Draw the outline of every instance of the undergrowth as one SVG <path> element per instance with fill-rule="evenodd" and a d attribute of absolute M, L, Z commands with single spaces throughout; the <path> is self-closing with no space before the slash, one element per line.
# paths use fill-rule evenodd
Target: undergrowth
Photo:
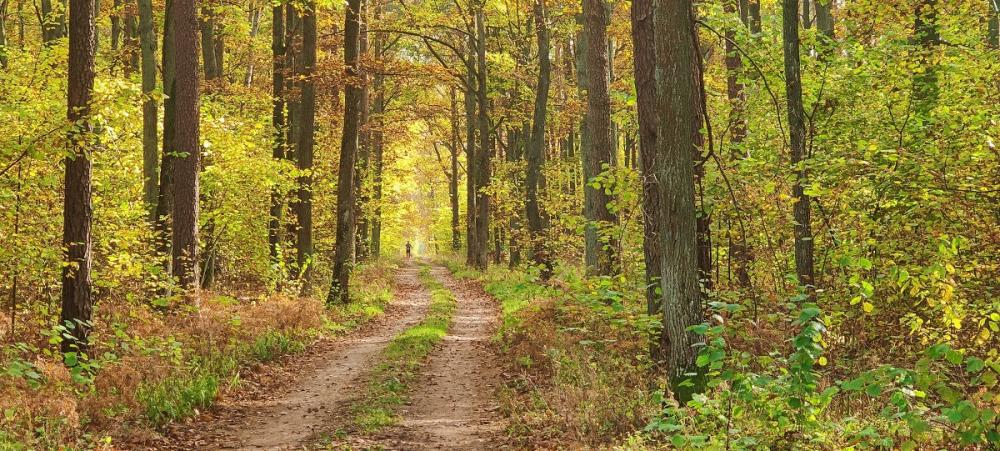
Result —
<path fill-rule="evenodd" d="M 61 331 L 56 328 L 48 333 L 23 337 L 23 341 L 3 346 L 0 356 L 0 449 L 85 449 L 111 446 L 146 428 L 158 428 L 174 421 L 182 420 L 210 407 L 222 394 L 239 387 L 242 371 L 304 350 L 314 340 L 347 332 L 380 315 L 392 297 L 392 282 L 396 267 L 392 263 L 381 261 L 363 266 L 355 273 L 353 304 L 326 309 L 319 299 L 289 297 L 280 294 L 249 297 L 204 293 L 199 304 L 164 307 L 129 299 L 111 298 L 101 302 L 100 321 L 94 324 L 93 345 L 90 355 L 57 352 Z"/>
<path fill-rule="evenodd" d="M 381 353 L 379 362 L 372 371 L 369 384 L 361 399 L 352 404 L 352 410 L 357 428 L 367 432 L 373 432 L 396 422 L 395 409 L 404 403 L 410 385 L 416 376 L 416 371 L 437 343 L 441 341 L 446 334 L 452 322 L 452 315 L 456 306 L 456 301 L 452 293 L 431 275 L 427 266 L 423 266 L 420 271 L 421 283 L 430 290 L 431 301 L 426 315 L 420 323 L 402 332 L 393 339 Z"/>

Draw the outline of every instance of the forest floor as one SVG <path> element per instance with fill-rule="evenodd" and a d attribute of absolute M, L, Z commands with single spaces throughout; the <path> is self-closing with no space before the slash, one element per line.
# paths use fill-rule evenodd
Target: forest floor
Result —
<path fill-rule="evenodd" d="M 255 372 L 231 398 L 221 400 L 217 406 L 188 423 L 174 425 L 160 444 L 159 449 L 382 449 L 497 449 L 497 436 L 502 429 L 494 394 L 500 382 L 499 357 L 490 342 L 498 317 L 497 303 L 475 283 L 455 280 L 444 267 L 434 266 L 429 273 L 453 293 L 457 303 L 451 328 L 420 368 L 394 423 L 376 431 L 362 431 L 353 425 L 352 403 L 364 395 L 372 371 L 388 343 L 400 333 L 422 321 L 431 301 L 430 291 L 418 279 L 419 266 L 407 261 L 396 276 L 394 298 L 384 317 L 341 339 L 321 341 L 304 352 Z"/>

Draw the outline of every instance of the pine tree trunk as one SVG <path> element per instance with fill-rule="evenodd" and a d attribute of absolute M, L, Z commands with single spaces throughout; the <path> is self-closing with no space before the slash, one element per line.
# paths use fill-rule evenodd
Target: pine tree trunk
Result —
<path fill-rule="evenodd" d="M 361 96 L 359 57 L 360 51 L 360 17 L 361 0 L 348 0 L 345 22 L 344 56 L 348 79 L 345 91 L 345 113 L 339 164 L 338 191 L 336 215 L 336 245 L 331 286 L 327 299 L 327 304 L 344 303 L 349 302 L 349 279 L 353 264 L 353 252 L 355 243 L 354 192 L 354 174 L 358 148 Z"/>
<path fill-rule="evenodd" d="M 645 266 L 647 313 L 653 315 L 660 313 L 662 308 L 660 298 L 657 294 L 661 272 L 661 246 L 658 229 L 661 221 L 662 208 L 657 182 L 657 129 L 659 120 L 656 82 L 655 78 L 656 56 L 653 38 L 655 34 L 653 12 L 653 0 L 634 0 L 632 4 L 631 17 L 632 25 L 634 69 L 637 99 L 637 104 L 642 185 L 643 236 L 643 250 Z M 655 359 L 662 358 L 660 351 L 667 343 L 654 343 L 652 353 Z"/>
<path fill-rule="evenodd" d="M 544 213 L 541 208 L 539 198 L 541 171 L 545 156 L 544 151 L 546 132 L 547 106 L 551 80 L 551 69 L 549 32 L 544 4 L 544 0 L 535 0 L 533 11 L 537 38 L 539 70 L 536 87 L 532 124 L 525 151 L 526 167 L 526 201 L 525 205 L 531 244 L 532 262 L 542 267 L 541 277 L 546 280 L 551 276 L 552 266 L 545 243 Z"/>
<path fill-rule="evenodd" d="M 93 135 L 93 127 L 89 120 L 91 99 L 95 75 L 95 5 L 93 0 L 78 0 L 71 3 L 70 12 L 68 78 L 68 99 L 67 118 L 73 124 L 68 141 L 73 154 L 65 158 L 65 188 L 63 219 L 63 244 L 67 265 L 63 266 L 60 324 L 68 328 L 68 336 L 61 344 L 62 352 L 87 352 L 93 302 L 91 290 L 92 245 L 91 232 L 93 210 L 91 197 L 92 185 L 92 164 L 90 158 L 96 139 Z"/>
<path fill-rule="evenodd" d="M 476 12 L 476 59 L 478 88 L 477 93 L 478 115 L 479 150 L 476 155 L 475 169 L 477 186 L 475 205 L 477 213 L 475 224 L 475 233 L 477 243 L 474 264 L 475 268 L 484 269 L 488 266 L 488 248 L 490 227 L 490 199 L 487 193 L 490 184 L 491 170 L 491 150 L 490 127 L 488 113 L 489 107 L 487 91 L 486 47 L 485 16 L 481 6 Z"/>
<path fill-rule="evenodd" d="M 164 258 L 165 275 L 173 275 L 171 243 L 170 237 L 172 228 L 170 215 L 173 209 L 174 195 L 174 170 L 173 166 L 175 149 L 176 110 L 175 53 L 173 36 L 174 32 L 174 21 L 170 14 L 164 14 L 162 62 L 164 103 L 163 132 L 159 179 L 159 184 L 157 192 L 156 215 L 157 253 Z M 166 0 L 166 10 L 170 11 L 172 4 L 175 0 Z"/>
<path fill-rule="evenodd" d="M 450 90 L 450 120 L 451 124 L 450 148 L 451 176 L 449 180 L 449 191 L 451 206 L 452 251 L 458 252 L 461 248 L 461 235 L 459 201 L 458 182 L 459 175 L 458 171 L 459 167 L 459 150 L 460 146 L 459 139 L 459 118 L 456 89 L 453 86 Z"/>
<path fill-rule="evenodd" d="M 659 109 L 658 154 L 662 160 L 658 168 L 659 190 L 665 214 L 661 217 L 660 226 L 662 268 L 660 285 L 663 305 L 663 333 L 669 346 L 666 362 L 667 372 L 676 398 L 683 403 L 705 387 L 702 375 L 694 376 L 691 385 L 683 383 L 692 378 L 689 373 L 701 373 L 695 363 L 698 350 L 694 345 L 703 339 L 687 328 L 703 322 L 702 297 L 698 281 L 698 243 L 695 198 L 695 177 L 692 153 L 696 143 L 692 131 L 697 123 L 698 85 L 698 55 L 695 48 L 695 30 L 691 0 L 677 0 L 655 4 L 656 52 L 659 67 L 657 80 Z"/>
<path fill-rule="evenodd" d="M 588 222 L 587 239 L 588 272 L 597 275 L 611 275 L 617 270 L 616 243 L 609 237 L 602 237 L 601 230 L 614 224 L 616 219 L 607 206 L 612 200 L 603 186 L 596 188 L 588 183 L 613 164 L 613 155 L 609 87 L 609 64 L 607 56 L 608 40 L 607 34 L 608 18 L 604 0 L 584 0 L 583 8 L 586 42 L 587 111 L 585 125 L 588 137 L 583 150 L 583 165 L 585 182 L 585 217 Z"/>
<path fill-rule="evenodd" d="M 172 0 L 170 14 L 173 20 L 174 30 L 172 34 L 176 61 L 175 100 L 176 116 L 175 147 L 178 154 L 174 161 L 174 198 L 172 214 L 173 224 L 173 267 L 181 287 L 189 290 L 199 286 L 198 218 L 199 214 L 199 171 L 200 165 L 198 43 L 196 36 L 198 23 L 194 0 Z"/>
<path fill-rule="evenodd" d="M 271 42 L 272 58 L 272 130 L 273 135 L 272 152 L 272 158 L 277 161 L 284 160 L 286 156 L 284 136 L 285 136 L 284 67 L 285 50 L 284 45 L 285 34 L 283 4 L 277 3 L 272 6 L 272 38 Z M 270 203 L 268 231 L 268 242 L 272 265 L 279 266 L 282 261 L 280 253 L 281 237 L 281 226 L 284 203 L 280 191 L 276 188 L 272 188 Z"/>
<path fill-rule="evenodd" d="M 796 274 L 801 285 L 810 287 L 810 293 L 814 284 L 813 243 L 811 227 L 810 197 L 804 193 L 804 188 L 807 183 L 807 171 L 805 167 L 806 152 L 805 133 L 805 118 L 803 105 L 800 69 L 800 60 L 797 0 L 783 0 L 783 26 L 784 58 L 788 115 L 788 122 L 790 131 L 791 163 L 795 171 L 795 180 L 792 191 L 795 202 L 793 214 L 794 222 Z"/>
<path fill-rule="evenodd" d="M 313 247 L 312 198 L 314 147 L 314 129 L 316 109 L 315 104 L 315 70 L 317 54 L 317 43 L 316 6 L 315 1 L 308 1 L 302 14 L 302 49 L 300 57 L 302 69 L 300 86 L 301 90 L 299 109 L 299 127 L 296 164 L 301 174 L 297 181 L 298 188 L 297 192 L 296 215 L 298 223 L 296 244 L 297 256 L 296 262 L 300 272 L 299 277 L 302 283 L 302 292 L 308 294 L 311 290 Z"/>
<path fill-rule="evenodd" d="M 367 190 L 365 186 L 368 177 L 371 154 L 371 137 L 368 124 L 370 113 L 370 93 L 366 73 L 362 80 L 359 131 L 359 147 L 355 177 L 355 193 L 356 203 L 354 212 L 357 223 L 356 245 L 355 253 L 357 261 L 362 262 L 368 258 L 368 235 L 369 223 L 364 213 L 367 202 Z M 360 55 L 365 56 L 369 51 L 369 44 L 367 36 L 368 22 L 368 10 L 369 0 L 362 0 L 362 12 L 360 30 Z"/>
<path fill-rule="evenodd" d="M 142 134 L 143 150 L 143 184 L 144 200 L 150 213 L 150 218 L 155 222 L 155 215 L 158 191 L 158 140 L 157 133 L 158 111 L 156 100 L 153 96 L 156 86 L 156 73 L 157 69 L 155 58 L 156 44 L 153 26 L 153 19 L 152 0 L 138 0 L 139 18 L 139 35 L 141 51 L 142 88 L 144 96 L 142 108 L 143 116 L 143 130 Z"/>

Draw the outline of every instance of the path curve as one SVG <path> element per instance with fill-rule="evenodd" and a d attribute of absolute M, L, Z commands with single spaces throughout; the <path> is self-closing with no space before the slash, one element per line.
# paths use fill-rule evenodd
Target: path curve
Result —
<path fill-rule="evenodd" d="M 318 434 L 328 430 L 330 418 L 336 415 L 335 409 L 354 396 L 352 382 L 366 374 L 384 347 L 399 333 L 422 319 L 429 304 L 429 293 L 420 283 L 417 277 L 419 267 L 409 264 L 400 268 L 395 281 L 395 294 L 390 313 L 373 325 L 348 338 L 309 351 L 292 362 L 299 375 L 281 384 L 281 389 L 263 399 L 221 405 L 214 409 L 211 418 L 182 433 L 173 444 L 178 449 L 205 449 L 278 450 L 303 449 Z"/>

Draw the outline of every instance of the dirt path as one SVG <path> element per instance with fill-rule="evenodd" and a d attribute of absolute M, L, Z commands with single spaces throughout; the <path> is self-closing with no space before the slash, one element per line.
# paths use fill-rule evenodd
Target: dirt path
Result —
<path fill-rule="evenodd" d="M 410 402 L 400 414 L 402 423 L 379 437 L 380 446 L 390 449 L 418 450 L 423 449 L 490 450 L 502 448 L 498 435 L 502 428 L 493 395 L 500 381 L 500 366 L 490 342 L 498 316 L 497 304 L 478 285 L 454 280 L 445 268 L 434 267 L 431 274 L 452 291 L 457 301 L 457 307 L 450 332 L 433 352 L 428 363 L 422 367 L 417 384 L 409 396 Z"/>
<path fill-rule="evenodd" d="M 380 352 L 395 335 L 421 320 L 429 303 L 429 293 L 417 280 L 418 268 L 414 264 L 401 267 L 396 279 L 396 291 L 391 313 L 386 318 L 345 340 L 323 345 L 296 359 L 289 366 L 293 377 L 280 382 L 276 391 L 260 399 L 223 405 L 213 411 L 210 418 L 181 433 L 172 444 L 182 449 L 266 449 L 272 450 L 301 449 L 316 433 L 329 432 L 329 418 L 336 414 L 335 408 L 354 396 L 351 383 L 366 374 Z"/>

